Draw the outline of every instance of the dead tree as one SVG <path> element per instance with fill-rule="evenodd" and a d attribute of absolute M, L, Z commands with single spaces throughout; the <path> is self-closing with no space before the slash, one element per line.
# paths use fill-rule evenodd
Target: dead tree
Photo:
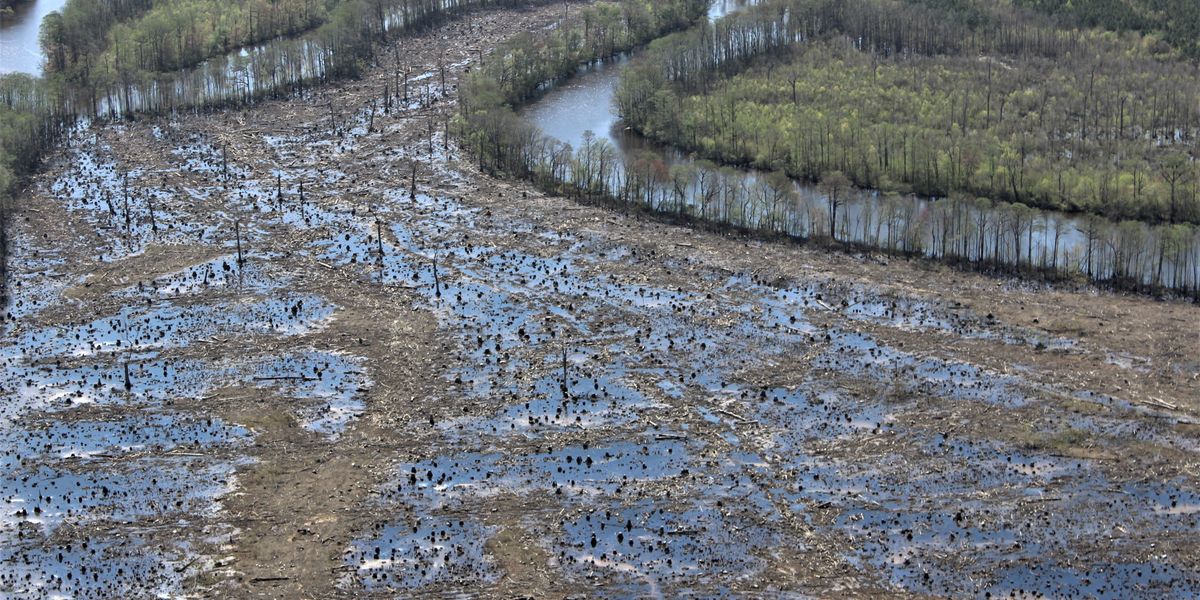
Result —
<path fill-rule="evenodd" d="M 240 237 L 240 221 L 235 220 L 235 235 L 237 254 L 237 263 L 240 270 L 244 263 L 242 248 Z"/>
<path fill-rule="evenodd" d="M 441 295 L 440 285 L 440 281 L 437 262 L 435 254 L 432 259 L 432 267 L 435 284 L 435 297 L 440 299 Z"/>
<path fill-rule="evenodd" d="M 428 154 L 432 157 L 434 149 L 433 143 L 434 127 L 434 121 L 432 115 L 427 121 L 427 134 Z"/>
<path fill-rule="evenodd" d="M 568 361 L 567 358 L 567 349 L 565 341 L 565 333 L 562 340 L 564 340 L 561 349 L 561 354 L 562 360 L 561 365 L 562 373 L 561 375 L 562 379 L 561 388 L 564 401 L 569 399 Z"/>
<path fill-rule="evenodd" d="M 125 226 L 127 235 L 131 234 L 131 216 L 129 204 L 128 173 L 125 173 L 123 181 L 123 206 Z"/>
<path fill-rule="evenodd" d="M 410 188 L 410 200 L 415 200 L 416 195 L 417 183 L 416 179 L 418 167 L 417 161 L 415 159 L 410 162 L 411 173 Z"/>
<path fill-rule="evenodd" d="M 152 232 L 156 235 L 158 231 L 155 215 L 155 212 L 153 200 L 153 193 L 148 193 L 147 198 L 149 216 L 152 228 Z"/>
<path fill-rule="evenodd" d="M 441 94 L 444 98 L 446 95 L 446 68 L 444 56 L 444 49 L 439 55 L 437 65 L 440 77 Z"/>
<path fill-rule="evenodd" d="M 377 217 L 375 221 L 378 254 L 380 269 L 380 283 L 383 283 L 386 269 L 384 247 L 382 241 L 382 231 L 381 222 Z"/>

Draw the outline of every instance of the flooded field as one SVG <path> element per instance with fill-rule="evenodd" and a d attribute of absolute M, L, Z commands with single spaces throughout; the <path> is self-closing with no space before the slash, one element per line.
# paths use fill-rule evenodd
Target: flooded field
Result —
<path fill-rule="evenodd" d="M 370 107 L 392 75 L 386 67 L 310 101 L 270 103 L 247 111 L 80 128 L 41 176 L 14 228 L 13 274 L 1 353 L 0 596 L 19 598 L 195 596 L 249 597 L 474 596 L 593 597 L 862 596 L 1161 598 L 1200 596 L 1199 312 L 1188 304 L 1044 289 L 904 263 L 698 233 L 568 202 L 481 175 L 435 122 L 452 109 L 454 80 L 479 57 L 466 49 L 555 22 L 561 6 L 526 12 L 497 11 L 432 31 L 412 44 L 415 60 L 431 69 L 442 56 L 453 66 L 447 95 L 385 114 Z"/>
<path fill-rule="evenodd" d="M 40 25 L 47 14 L 62 9 L 66 0 L 30 0 L 16 4 L 10 13 L 0 15 L 0 74 L 15 73 L 25 73 L 36 75 L 41 73 L 45 58 L 39 42 Z"/>

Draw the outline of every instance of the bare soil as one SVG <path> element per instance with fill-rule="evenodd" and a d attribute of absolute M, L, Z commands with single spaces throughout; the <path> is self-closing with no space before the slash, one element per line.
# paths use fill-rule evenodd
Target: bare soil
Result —
<path fill-rule="evenodd" d="M 446 596 L 541 597 L 807 594 L 836 597 L 1030 595 L 1181 597 L 1200 593 L 1200 462 L 1200 308 L 1183 302 L 1048 287 L 963 273 L 940 266 L 706 233 L 544 195 L 526 184 L 483 176 L 443 132 L 458 77 L 501 39 L 554 24 L 563 7 L 485 12 L 402 41 L 402 56 L 416 66 L 409 107 L 383 114 L 378 101 L 395 65 L 376 66 L 365 78 L 243 110 L 92 127 L 76 135 L 38 180 L 14 226 L 13 303 L 5 335 L 2 431 L 11 453 L 3 461 L 0 596 L 66 595 L 308 598 Z M 417 194 L 410 197 L 410 161 L 418 161 Z M 444 96 L 437 64 L 448 65 Z"/>

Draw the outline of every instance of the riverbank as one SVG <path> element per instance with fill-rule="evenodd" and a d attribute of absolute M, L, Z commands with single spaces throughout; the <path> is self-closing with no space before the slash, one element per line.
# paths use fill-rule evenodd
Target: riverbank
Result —
<path fill-rule="evenodd" d="M 12 4 L 6 15 L 0 5 L 0 75 L 11 73 L 24 73 L 36 76 L 41 73 L 43 57 L 38 39 L 39 28 L 43 18 L 52 11 L 59 10 L 67 0 L 20 0 Z"/>
<path fill-rule="evenodd" d="M 636 122 L 624 132 L 613 102 L 623 60 L 613 65 L 596 63 L 594 73 L 582 73 L 519 111 L 528 122 L 551 136 L 547 140 L 508 122 L 491 121 L 481 124 L 491 138 L 511 137 L 484 151 L 483 163 L 536 180 L 550 188 L 588 197 L 607 196 L 617 204 L 635 204 L 677 219 L 719 221 L 734 229 L 757 232 L 769 238 L 786 237 L 845 245 L 853 251 L 864 248 L 892 255 L 918 256 L 984 272 L 1054 281 L 1085 279 L 1111 289 L 1195 297 L 1200 293 L 1200 230 L 1186 224 L 1152 226 L 1132 221 L 1114 223 L 1101 218 L 1033 209 L 1021 204 L 962 197 L 928 198 L 855 189 L 841 173 L 815 185 L 789 179 L 784 173 L 728 168 L 638 138 Z M 718 26 L 727 35 L 745 29 L 752 38 L 758 23 L 755 17 Z M 694 32 L 675 34 L 672 39 L 692 40 Z M 669 53 L 673 43 L 663 43 L 663 51 Z M 654 99 L 644 98 L 636 104 L 644 106 Z"/>
<path fill-rule="evenodd" d="M 558 22 L 562 6 L 487 12 L 471 24 L 450 23 L 413 40 L 412 106 L 381 110 L 377 99 L 396 74 L 388 67 L 293 98 L 218 113 L 95 125 L 59 147 L 20 204 L 10 319 L 5 322 L 0 433 L 20 455 L 5 462 L 1 553 L 19 570 L 0 582 L 5 595 L 273 597 L 508 596 L 787 594 L 851 597 L 1006 594 L 1018 589 L 1055 593 L 1138 589 L 1160 596 L 1200 594 L 1197 536 L 1200 367 L 1195 361 L 1195 306 L 1140 297 L 1053 289 L 955 272 L 927 262 L 878 259 L 694 231 L 544 194 L 524 182 L 491 178 L 445 131 L 459 83 L 480 55 L 521 31 L 538 32 Z"/>

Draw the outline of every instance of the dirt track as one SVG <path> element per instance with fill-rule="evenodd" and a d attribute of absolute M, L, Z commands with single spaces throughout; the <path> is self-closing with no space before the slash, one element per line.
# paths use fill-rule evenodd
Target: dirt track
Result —
<path fill-rule="evenodd" d="M 407 41 L 404 54 L 428 74 L 446 49 L 448 97 L 436 75 L 414 77 L 412 107 L 369 116 L 390 67 L 306 97 L 218 115 L 94 127 L 77 135 L 41 178 L 16 226 L 12 318 L 5 333 L 0 434 L 14 451 L 3 458 L 0 595 L 38 597 L 59 589 L 75 595 L 278 597 L 466 595 L 505 596 L 740 594 L 1003 596 L 1018 590 L 1116 597 L 1199 594 L 1200 312 L 1191 304 L 1044 289 L 929 266 L 706 234 L 570 202 L 480 175 L 442 135 L 438 115 L 452 112 L 453 83 L 479 48 L 558 18 L 556 7 L 531 12 L 495 12 Z M 419 161 L 416 195 L 410 194 L 409 160 Z"/>

